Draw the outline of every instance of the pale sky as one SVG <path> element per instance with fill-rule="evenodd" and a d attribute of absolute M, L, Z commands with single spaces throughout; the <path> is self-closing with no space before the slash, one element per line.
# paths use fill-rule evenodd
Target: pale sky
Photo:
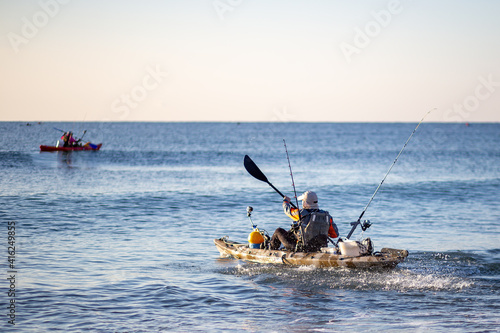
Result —
<path fill-rule="evenodd" d="M 0 0 L 0 121 L 247 121 L 418 122 L 429 109 L 438 108 L 428 116 L 428 121 L 459 122 L 500 122 L 500 1 L 440 0 L 411 1 L 259 0 L 98 1 L 94 0 Z"/>

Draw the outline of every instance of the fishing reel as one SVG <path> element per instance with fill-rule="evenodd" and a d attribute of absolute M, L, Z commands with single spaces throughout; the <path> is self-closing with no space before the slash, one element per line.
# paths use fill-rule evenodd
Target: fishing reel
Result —
<path fill-rule="evenodd" d="M 369 221 L 371 220 L 365 220 L 362 222 L 358 222 L 358 221 L 349 223 L 353 226 L 357 226 L 359 223 L 360 227 L 361 225 L 362 231 L 365 231 L 373 224 Z"/>
<path fill-rule="evenodd" d="M 362 224 L 361 225 L 362 231 L 366 231 L 372 224 L 369 220 L 364 220 Z"/>

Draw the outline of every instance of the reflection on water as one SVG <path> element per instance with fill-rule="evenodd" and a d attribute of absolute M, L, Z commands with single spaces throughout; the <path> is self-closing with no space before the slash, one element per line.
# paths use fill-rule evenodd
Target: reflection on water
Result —
<path fill-rule="evenodd" d="M 73 153 L 75 152 L 71 151 L 58 151 L 60 152 L 56 152 L 58 156 L 58 160 L 60 168 L 61 167 L 67 167 L 72 168 L 73 166 L 73 159 L 72 161 Z"/>

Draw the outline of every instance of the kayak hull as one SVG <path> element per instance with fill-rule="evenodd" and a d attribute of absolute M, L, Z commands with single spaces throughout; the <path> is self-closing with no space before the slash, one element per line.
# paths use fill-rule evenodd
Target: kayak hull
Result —
<path fill-rule="evenodd" d="M 75 151 L 90 150 L 94 150 L 96 151 L 100 149 L 103 143 L 99 143 L 101 144 L 93 145 L 93 144 L 81 146 L 69 147 L 60 147 L 52 146 L 40 145 L 40 151 Z"/>
<path fill-rule="evenodd" d="M 330 253 L 318 252 L 295 252 L 283 250 L 273 250 L 249 248 L 247 244 L 229 241 L 226 238 L 214 239 L 215 244 L 222 257 L 229 257 L 251 262 L 271 264 L 281 264 L 295 266 L 314 266 L 322 268 L 336 267 L 357 268 L 393 268 L 405 260 L 408 255 L 408 251 L 395 249 L 385 248 L 371 255 L 365 255 L 353 257 Z"/>

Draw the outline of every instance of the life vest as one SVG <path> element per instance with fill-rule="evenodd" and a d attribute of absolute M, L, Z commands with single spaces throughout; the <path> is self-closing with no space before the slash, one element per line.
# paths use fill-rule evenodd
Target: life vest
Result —
<path fill-rule="evenodd" d="M 330 221 L 331 217 L 327 211 L 314 211 L 309 214 L 309 221 L 305 223 L 300 223 L 300 230 L 301 236 L 300 240 L 304 240 L 303 241 L 306 246 L 310 240 L 319 235 L 324 235 L 328 237 L 328 233 L 330 225 Z"/>

